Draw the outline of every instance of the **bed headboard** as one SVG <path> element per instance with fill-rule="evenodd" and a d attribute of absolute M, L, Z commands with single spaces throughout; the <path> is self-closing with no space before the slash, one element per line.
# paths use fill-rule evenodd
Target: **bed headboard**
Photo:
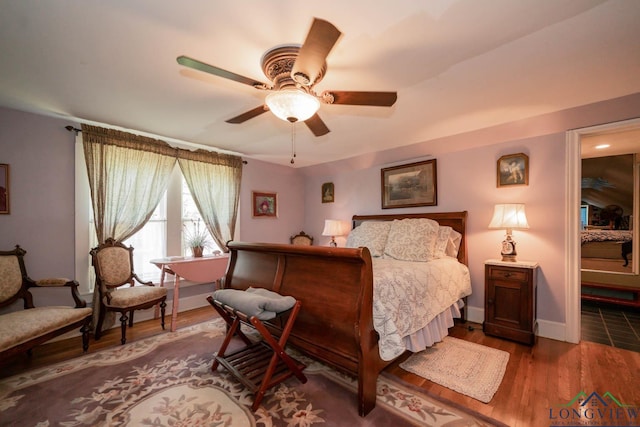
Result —
<path fill-rule="evenodd" d="M 427 218 L 437 221 L 440 225 L 451 227 L 462 235 L 462 239 L 458 254 L 458 260 L 463 264 L 468 265 L 466 239 L 466 225 L 467 211 L 462 211 L 458 212 L 442 212 L 424 213 L 402 214 L 363 215 L 353 215 L 352 222 L 353 229 L 365 221 L 391 221 L 396 219 L 419 218 Z"/>

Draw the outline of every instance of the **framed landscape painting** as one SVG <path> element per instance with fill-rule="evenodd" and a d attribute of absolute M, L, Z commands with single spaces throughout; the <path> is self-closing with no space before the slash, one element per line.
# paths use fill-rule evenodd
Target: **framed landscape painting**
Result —
<path fill-rule="evenodd" d="M 524 185 L 528 185 L 529 159 L 527 155 L 523 153 L 516 154 L 501 156 L 497 163 L 497 187 Z"/>
<path fill-rule="evenodd" d="M 253 217 L 268 217 L 277 218 L 277 193 L 262 192 L 258 192 L 254 191 L 252 194 L 252 198 L 253 202 L 252 205 Z"/>
<path fill-rule="evenodd" d="M 437 205 L 437 182 L 436 159 L 435 159 L 415 163 L 381 169 L 381 183 L 382 205 L 383 209 L 407 207 L 429 206 L 433 206 Z"/>

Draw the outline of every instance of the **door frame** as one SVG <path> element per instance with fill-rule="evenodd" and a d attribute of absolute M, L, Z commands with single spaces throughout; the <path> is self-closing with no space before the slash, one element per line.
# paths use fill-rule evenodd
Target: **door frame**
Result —
<path fill-rule="evenodd" d="M 580 214 L 579 210 L 581 199 L 581 140 L 583 136 L 598 133 L 605 133 L 640 128 L 640 118 L 626 120 L 567 131 L 566 137 L 566 163 L 567 179 L 565 215 L 566 230 L 565 241 L 565 263 L 566 267 L 565 274 L 566 291 L 565 298 L 565 341 L 579 344 L 581 332 L 581 299 L 580 238 Z"/>

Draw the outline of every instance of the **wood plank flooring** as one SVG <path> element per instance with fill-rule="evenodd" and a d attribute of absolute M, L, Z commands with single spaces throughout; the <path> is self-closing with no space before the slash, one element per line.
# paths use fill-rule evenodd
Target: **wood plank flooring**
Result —
<path fill-rule="evenodd" d="M 402 370 L 399 366 L 401 359 L 389 366 L 386 371 L 433 394 L 501 421 L 509 426 L 549 426 L 553 424 L 549 418 L 550 408 L 567 403 L 581 391 L 603 394 L 607 391 L 624 403 L 640 406 L 640 353 L 584 341 L 578 345 L 542 338 L 532 347 L 484 335 L 479 324 L 468 323 L 455 325 L 450 332 L 451 336 L 510 352 L 510 358 L 502 384 L 490 404 L 485 404 Z M 19 356 L 3 362 L 0 368 L 0 377 L 7 377 L 26 370 L 54 363 L 82 355 L 79 337 L 46 344 L 34 349 L 31 357 Z M 170 331 L 161 331 L 158 321 L 150 320 L 138 323 L 128 330 L 127 339 L 131 341 Z M 215 314 L 209 306 L 181 313 L 178 319 L 178 327 L 183 327 L 213 318 Z M 109 331 L 98 341 L 91 340 L 89 352 L 119 345 L 120 333 L 118 328 Z"/>

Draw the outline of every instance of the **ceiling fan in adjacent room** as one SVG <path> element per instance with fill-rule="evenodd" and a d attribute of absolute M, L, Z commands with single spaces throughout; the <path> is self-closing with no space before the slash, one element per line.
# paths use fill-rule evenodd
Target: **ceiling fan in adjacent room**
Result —
<path fill-rule="evenodd" d="M 315 18 L 303 45 L 282 45 L 272 48 L 264 54 L 261 60 L 262 70 L 272 84 L 266 84 L 186 56 L 179 56 L 176 61 L 184 66 L 252 86 L 257 89 L 269 92 L 264 104 L 230 119 L 225 122 L 236 124 L 242 123 L 269 110 L 281 119 L 292 123 L 303 121 L 316 137 L 327 134 L 329 130 L 317 113 L 321 103 L 334 104 L 390 107 L 397 99 L 397 92 L 327 91 L 317 94 L 314 90 L 314 86 L 321 81 L 327 71 L 326 58 L 341 35 L 340 31 L 328 21 Z"/>

